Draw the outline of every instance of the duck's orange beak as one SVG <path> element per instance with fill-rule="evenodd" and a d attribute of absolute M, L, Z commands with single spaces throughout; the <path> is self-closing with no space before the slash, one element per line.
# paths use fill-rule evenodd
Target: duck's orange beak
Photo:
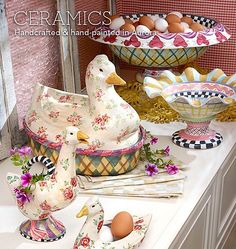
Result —
<path fill-rule="evenodd" d="M 80 131 L 78 131 L 77 134 L 77 138 L 80 143 L 84 143 L 88 144 L 87 138 L 88 140 L 89 136 L 88 135 Z"/>
<path fill-rule="evenodd" d="M 114 72 L 110 74 L 106 80 L 106 83 L 112 85 L 125 85 L 126 83 L 123 79 Z"/>
<path fill-rule="evenodd" d="M 84 206 L 81 210 L 76 216 L 76 218 L 80 218 L 84 216 L 87 216 L 89 212 L 87 206 Z"/>

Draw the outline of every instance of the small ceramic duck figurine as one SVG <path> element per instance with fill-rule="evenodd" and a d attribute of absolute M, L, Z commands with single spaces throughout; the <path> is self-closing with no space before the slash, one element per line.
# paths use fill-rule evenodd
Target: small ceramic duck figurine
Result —
<path fill-rule="evenodd" d="M 78 219 L 84 216 L 88 216 L 78 235 L 75 241 L 73 249 L 81 249 L 85 248 L 94 249 L 99 249 L 104 248 L 108 249 L 135 248 L 139 246 L 143 240 L 148 229 L 151 219 L 151 215 L 141 216 L 143 217 L 133 216 L 134 225 L 133 230 L 130 234 L 122 239 L 117 240 L 110 242 L 103 242 L 101 239 L 102 236 L 99 234 L 104 226 L 110 226 L 111 221 L 104 222 L 104 210 L 101 203 L 97 197 L 91 197 L 85 204 L 81 210 L 76 216 Z"/>
<path fill-rule="evenodd" d="M 48 158 L 41 156 L 31 159 L 27 164 L 29 168 L 34 162 L 39 161 L 45 164 L 48 170 L 47 176 L 41 181 L 37 181 L 33 187 L 28 201 L 23 202 L 19 195 L 24 194 L 19 191 L 21 184 L 21 176 L 10 173 L 7 174 L 7 180 L 10 186 L 14 198 L 16 198 L 18 207 L 22 214 L 29 218 L 29 219 L 20 226 L 20 231 L 23 236 L 29 239 L 39 241 L 50 241 L 57 240 L 65 235 L 65 228 L 62 223 L 52 217 L 51 213 L 64 208 L 70 204 L 76 195 L 77 182 L 75 164 L 75 152 L 76 148 L 80 142 L 87 142 L 88 136 L 82 132 L 76 127 L 66 127 L 65 140 L 62 145 L 56 167 L 52 163 Z"/>
<path fill-rule="evenodd" d="M 138 141 L 140 129 L 140 120 L 136 111 L 126 102 L 119 96 L 115 90 L 114 85 L 123 85 L 127 83 L 117 75 L 114 64 L 110 61 L 106 55 L 102 54 L 96 56 L 89 64 L 87 68 L 85 80 L 86 84 L 86 88 L 88 95 L 84 95 L 65 92 L 38 84 L 35 89 L 30 107 L 25 120 L 25 127 L 41 138 L 43 142 L 45 140 L 55 143 L 60 142 L 61 132 L 65 127 L 72 124 L 81 128 L 81 130 L 85 130 L 89 137 L 89 144 L 80 144 L 78 148 L 97 150 L 123 149 L 133 145 Z"/>

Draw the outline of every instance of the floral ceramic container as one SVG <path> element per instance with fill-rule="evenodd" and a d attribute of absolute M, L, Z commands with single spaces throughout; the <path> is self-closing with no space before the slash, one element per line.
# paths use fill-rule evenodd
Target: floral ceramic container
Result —
<path fill-rule="evenodd" d="M 29 219 L 20 225 L 20 232 L 24 237 L 35 241 L 46 242 L 58 240 L 64 236 L 66 231 L 64 225 L 53 217 L 52 213 L 64 208 L 70 204 L 74 199 L 76 195 L 77 185 L 77 181 L 75 165 L 75 151 L 78 143 L 78 139 L 82 138 L 81 133 L 76 127 L 67 127 L 65 134 L 65 139 L 62 144 L 58 160 L 55 168 L 49 158 L 43 156 L 35 157 L 26 164 L 31 167 L 34 162 L 41 162 L 46 166 L 48 170 L 47 174 L 44 178 L 44 180 L 38 181 L 33 185 L 30 191 L 30 194 L 27 194 L 27 201 L 23 201 L 18 194 L 24 194 L 24 192 L 19 193 L 19 190 L 22 186 L 21 176 L 16 174 L 8 173 L 7 180 L 18 207 L 22 214 Z"/>
<path fill-rule="evenodd" d="M 91 39 L 92 39 L 98 42 L 108 44 L 113 53 L 122 60 L 133 65 L 147 67 L 156 67 L 167 68 L 186 64 L 195 60 L 205 53 L 209 46 L 221 43 L 227 41 L 230 37 L 230 33 L 221 23 L 217 23 L 215 20 L 201 16 L 184 14 L 184 16 L 190 16 L 195 22 L 200 23 L 206 27 L 205 31 L 185 33 L 179 33 L 157 34 L 152 32 L 149 34 L 138 34 L 112 30 L 106 26 L 102 26 L 98 28 L 91 33 Z M 140 17 L 145 15 L 150 16 L 166 17 L 166 14 L 130 14 L 123 17 L 136 21 Z"/>
<path fill-rule="evenodd" d="M 73 249 L 79 249 L 88 248 L 93 249 L 97 248 L 116 249 L 134 249 L 139 247 L 143 240 L 148 229 L 151 219 L 151 215 L 146 215 L 141 217 L 133 216 L 134 226 L 133 231 L 129 235 L 122 239 L 111 242 L 102 242 L 99 237 L 99 233 L 103 225 L 106 226 L 110 226 L 112 220 L 104 222 L 104 210 L 99 200 L 95 197 L 88 200 L 80 212 L 77 216 L 79 218 L 83 216 L 88 216 L 76 239 L 74 245 Z"/>
<path fill-rule="evenodd" d="M 167 70 L 162 73 L 157 80 L 148 76 L 144 80 L 144 88 L 147 94 L 151 99 L 159 95 L 162 96 L 173 109 L 180 113 L 183 120 L 188 124 L 186 129 L 175 132 L 172 137 L 173 142 L 181 147 L 197 149 L 207 149 L 215 147 L 221 143 L 223 139 L 220 134 L 209 128 L 210 121 L 214 119 L 215 115 L 225 110 L 227 106 L 235 102 L 236 98 L 236 89 L 229 85 L 234 85 L 236 81 L 236 74 L 231 76 L 226 76 L 222 70 L 216 69 L 206 75 L 202 75 L 192 68 L 187 68 L 182 75 L 175 75 Z"/>
<path fill-rule="evenodd" d="M 85 131 L 89 135 L 88 144 L 80 144 L 77 150 L 77 155 L 76 159 L 77 165 L 77 173 L 97 176 L 100 175 L 115 175 L 124 173 L 134 168 L 137 164 L 143 139 L 143 134 L 140 129 L 140 120 L 136 111 L 116 93 L 113 85 L 122 85 L 126 83 L 115 73 L 115 67 L 108 59 L 106 55 L 98 55 L 92 60 L 88 66 L 86 74 L 86 88 L 88 95 L 75 94 L 62 91 L 37 84 L 32 98 L 32 102 L 26 116 L 24 124 L 26 132 L 30 139 L 30 144 L 32 147 L 35 155 L 47 155 L 51 160 L 56 161 L 61 144 L 64 135 L 62 131 L 67 125 L 74 125 Z"/>

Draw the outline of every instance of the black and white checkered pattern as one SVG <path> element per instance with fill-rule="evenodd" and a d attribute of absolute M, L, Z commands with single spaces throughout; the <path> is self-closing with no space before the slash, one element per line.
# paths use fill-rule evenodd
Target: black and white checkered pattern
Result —
<path fill-rule="evenodd" d="M 47 175 L 51 175 L 53 174 L 55 170 L 55 166 L 54 165 L 50 159 L 44 156 L 38 156 L 34 157 L 28 161 L 26 166 L 29 170 L 33 164 L 37 162 L 40 162 L 45 165 L 48 171 L 47 170 Z"/>
<path fill-rule="evenodd" d="M 184 97 L 182 96 L 189 98 L 202 98 L 206 99 L 204 98 L 217 97 L 223 98 L 226 97 L 222 94 L 217 92 L 201 91 L 195 91 L 197 92 L 189 91 L 182 91 L 184 92 L 179 92 L 174 95 L 176 97 Z"/>
<path fill-rule="evenodd" d="M 59 236 L 53 239 L 39 239 L 37 240 L 27 234 L 23 233 L 25 232 L 20 231 L 20 234 L 27 239 L 34 241 L 41 242 L 51 242 L 56 241 L 64 237 L 66 232 L 65 232 Z"/>
<path fill-rule="evenodd" d="M 218 133 L 216 133 L 216 135 L 213 139 L 207 140 L 195 140 L 197 141 L 192 140 L 188 140 L 183 138 L 179 136 L 179 132 L 177 130 L 172 136 L 172 142 L 181 147 L 192 149 L 208 149 L 216 147 L 221 144 L 222 140 L 223 142 L 223 137 Z"/>
<path fill-rule="evenodd" d="M 216 23 L 216 21 L 212 19 L 211 19 L 201 16 L 192 15 L 188 14 L 183 14 L 183 16 L 187 16 L 191 17 L 194 21 L 203 25 L 208 28 L 212 28 Z M 127 14 L 122 16 L 125 18 L 133 20 L 131 21 L 136 21 L 142 16 L 148 16 L 159 15 L 159 17 L 166 17 L 166 14 L 155 14 L 147 13 L 143 13 L 141 14 Z"/>

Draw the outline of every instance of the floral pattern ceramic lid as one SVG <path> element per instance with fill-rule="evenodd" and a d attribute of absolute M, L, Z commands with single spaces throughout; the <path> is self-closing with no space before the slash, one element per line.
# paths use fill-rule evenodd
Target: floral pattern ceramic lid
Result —
<path fill-rule="evenodd" d="M 116 93 L 113 85 L 126 83 L 115 73 L 115 66 L 108 59 L 106 55 L 97 55 L 89 64 L 86 73 L 86 87 L 88 95 L 83 95 L 70 93 L 47 87 L 40 84 L 36 84 L 31 104 L 25 119 L 25 126 L 29 132 L 37 138 L 38 142 L 43 143 L 51 142 L 55 147 L 60 145 L 63 139 L 64 135 L 62 131 L 67 126 L 73 125 L 78 127 L 89 135 L 89 144 L 80 144 L 79 148 L 95 150 L 110 150 L 126 148 L 133 145 L 138 141 L 140 120 L 138 115 L 135 110 Z"/>

